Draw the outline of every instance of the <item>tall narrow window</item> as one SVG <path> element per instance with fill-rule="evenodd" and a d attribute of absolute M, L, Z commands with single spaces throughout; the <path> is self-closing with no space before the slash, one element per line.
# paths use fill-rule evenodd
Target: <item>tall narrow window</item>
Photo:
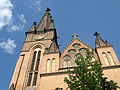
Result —
<path fill-rule="evenodd" d="M 112 65 L 115 65 L 113 58 L 110 52 L 108 52 L 108 55 Z"/>
<path fill-rule="evenodd" d="M 29 73 L 29 76 L 27 86 L 30 86 L 32 77 L 32 73 Z"/>
<path fill-rule="evenodd" d="M 52 72 L 55 72 L 55 59 L 53 59 L 52 62 Z"/>
<path fill-rule="evenodd" d="M 37 58 L 36 66 L 35 70 L 38 71 L 39 67 L 40 58 L 41 54 L 41 50 L 40 52 L 39 50 Z"/>
<path fill-rule="evenodd" d="M 35 72 L 33 80 L 33 86 L 35 86 L 37 81 L 38 72 Z"/>
<path fill-rule="evenodd" d="M 107 57 L 105 53 L 102 53 L 103 56 L 107 67 L 108 65 L 109 67 L 109 63 Z"/>
<path fill-rule="evenodd" d="M 47 73 L 51 72 L 50 71 L 50 59 L 48 59 L 47 62 Z"/>
<path fill-rule="evenodd" d="M 35 60 L 36 55 L 36 51 L 35 50 L 33 57 L 31 66 L 30 71 L 33 71 Z"/>

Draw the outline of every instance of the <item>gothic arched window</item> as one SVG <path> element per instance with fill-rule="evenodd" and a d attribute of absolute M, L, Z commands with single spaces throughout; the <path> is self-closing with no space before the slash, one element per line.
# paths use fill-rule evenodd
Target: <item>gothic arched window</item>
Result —
<path fill-rule="evenodd" d="M 69 51 L 68 49 L 68 54 L 75 54 L 76 52 L 76 50 L 74 49 L 70 49 Z"/>
<path fill-rule="evenodd" d="M 36 61 L 36 66 L 35 70 L 38 71 L 39 67 L 40 58 L 41 54 L 41 51 L 38 51 L 37 62 Z"/>
<path fill-rule="evenodd" d="M 75 60 L 79 58 L 81 55 L 79 52 L 78 54 L 76 54 L 74 58 L 76 59 L 74 60 L 75 66 L 77 66 L 75 62 Z"/>
<path fill-rule="evenodd" d="M 86 48 L 83 48 L 79 49 L 79 52 L 82 53 L 86 53 Z"/>
<path fill-rule="evenodd" d="M 51 72 L 50 71 L 50 59 L 48 59 L 47 62 L 47 73 Z"/>
<path fill-rule="evenodd" d="M 74 48 L 80 48 L 81 45 L 78 43 L 76 43 L 72 45 Z"/>
<path fill-rule="evenodd" d="M 66 55 L 64 56 L 62 62 L 63 60 L 63 68 L 70 67 L 72 66 L 72 60 L 70 56 L 68 55 Z"/>
<path fill-rule="evenodd" d="M 110 52 L 108 52 L 108 55 L 110 60 L 113 66 L 114 65 L 115 65 L 113 58 Z"/>
<path fill-rule="evenodd" d="M 103 52 L 102 54 L 104 58 L 106 65 L 107 66 L 109 66 L 110 65 L 107 58 L 106 54 Z"/>
<path fill-rule="evenodd" d="M 30 71 L 33 71 L 34 67 L 35 60 L 36 56 L 36 50 L 33 55 L 32 63 L 31 66 Z"/>
<path fill-rule="evenodd" d="M 52 72 L 55 72 L 55 58 L 53 58 L 52 61 Z"/>

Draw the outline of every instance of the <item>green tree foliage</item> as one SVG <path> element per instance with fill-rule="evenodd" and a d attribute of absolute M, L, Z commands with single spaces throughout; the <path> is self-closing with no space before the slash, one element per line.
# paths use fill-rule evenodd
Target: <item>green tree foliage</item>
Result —
<path fill-rule="evenodd" d="M 67 76 L 64 80 L 66 84 L 67 83 L 68 84 L 68 88 L 72 90 L 115 90 L 119 87 L 115 84 L 118 84 L 113 82 L 115 81 L 110 80 L 112 81 L 107 81 L 107 78 L 102 76 L 104 75 L 103 72 L 101 65 L 98 60 L 94 60 L 93 57 L 94 59 L 93 49 L 91 53 L 87 48 L 86 52 L 86 56 L 85 57 L 83 56 L 82 55 L 75 60 L 76 66 L 76 67 L 71 68 L 73 69 L 68 69 L 68 78 Z"/>

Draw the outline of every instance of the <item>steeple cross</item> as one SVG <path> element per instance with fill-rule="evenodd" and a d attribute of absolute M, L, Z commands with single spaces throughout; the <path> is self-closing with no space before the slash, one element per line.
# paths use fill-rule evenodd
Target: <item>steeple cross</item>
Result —
<path fill-rule="evenodd" d="M 75 38 L 74 39 L 78 37 L 78 34 L 74 34 L 71 36 Z"/>
<path fill-rule="evenodd" d="M 95 32 L 94 36 L 98 36 L 101 35 L 97 32 Z"/>

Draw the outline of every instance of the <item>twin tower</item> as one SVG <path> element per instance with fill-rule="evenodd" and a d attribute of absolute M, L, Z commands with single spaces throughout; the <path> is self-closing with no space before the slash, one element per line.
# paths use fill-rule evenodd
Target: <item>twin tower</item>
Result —
<path fill-rule="evenodd" d="M 59 50 L 59 46 L 57 42 L 57 36 L 56 29 L 54 25 L 54 22 L 50 13 L 50 9 L 48 7 L 42 19 L 38 25 L 36 27 L 36 25 L 35 21 L 26 34 L 26 38 L 18 60 L 11 81 L 9 88 L 9 90 L 54 90 L 58 87 L 61 90 L 66 90 L 67 86 L 68 85 L 64 83 L 64 78 L 68 76 L 67 75 L 66 69 L 70 67 L 74 67 L 75 65 L 74 61 L 80 54 L 84 55 L 86 53 L 86 49 L 89 48 L 89 50 L 92 50 L 92 48 L 77 38 L 77 35 L 72 35 L 75 37 L 74 38 L 70 43 L 63 51 L 62 54 Z M 105 76 L 108 77 L 108 80 L 113 80 L 118 83 L 119 87 L 120 85 L 120 64 L 111 44 L 106 41 L 102 40 L 98 33 L 93 34 L 97 37 L 95 42 L 96 46 L 94 50 L 94 58 L 92 59 L 96 59 L 99 60 L 102 65 Z"/>

